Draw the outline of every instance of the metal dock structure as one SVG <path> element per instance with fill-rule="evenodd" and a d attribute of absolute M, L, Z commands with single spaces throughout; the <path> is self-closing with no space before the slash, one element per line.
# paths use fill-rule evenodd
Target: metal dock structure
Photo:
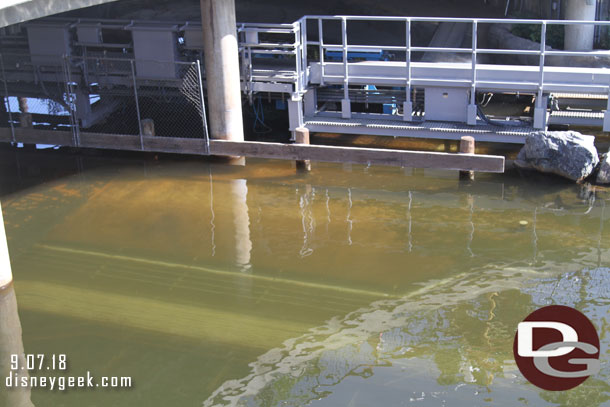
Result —
<path fill-rule="evenodd" d="M 609 22 L 449 18 L 355 16 L 305 16 L 291 24 L 237 23 L 242 93 L 253 106 L 262 99 L 279 101 L 287 106 L 290 132 L 303 128 L 318 132 L 457 140 L 466 134 L 482 142 L 522 143 L 529 132 L 545 129 L 549 124 L 592 126 L 610 130 L 608 107 L 610 51 L 574 52 L 546 48 L 546 32 L 549 25 L 609 25 Z M 206 154 L 238 153 L 234 145 L 208 138 L 205 103 L 206 85 L 202 28 L 200 22 L 46 18 L 7 28 L 0 37 L 0 90 L 4 95 L 4 111 L 0 111 L 0 141 L 101 148 Z M 536 24 L 542 32 L 539 50 L 480 48 L 478 28 L 494 24 Z M 411 39 L 418 24 L 441 24 L 445 23 L 467 24 L 471 42 L 465 47 L 414 46 Z M 485 93 L 531 95 L 533 106 L 531 117 L 497 120 L 484 114 L 478 99 Z M 359 43 L 351 37 L 364 24 L 400 24 L 404 36 L 381 44 Z M 531 65 L 481 62 L 483 56 L 531 56 L 539 62 Z M 282 155 L 285 147 L 271 148 L 242 141 L 243 152 L 261 156 Z M 461 55 L 459 62 L 434 58 L 434 62 L 423 61 L 423 54 Z M 51 101 L 41 110 L 31 109 L 26 100 Z M 569 64 L 570 58 L 577 58 L 578 64 Z M 362 156 L 355 162 L 371 162 Z"/>

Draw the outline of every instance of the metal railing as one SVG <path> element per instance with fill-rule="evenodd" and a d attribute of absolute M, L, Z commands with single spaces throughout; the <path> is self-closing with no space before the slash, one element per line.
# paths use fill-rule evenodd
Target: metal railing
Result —
<path fill-rule="evenodd" d="M 252 102 L 252 95 L 255 91 L 253 82 L 286 82 L 294 85 L 293 92 L 301 95 L 306 90 L 306 84 L 299 80 L 306 69 L 306 64 L 301 56 L 303 52 L 303 39 L 301 31 L 302 24 L 298 21 L 291 24 L 275 24 L 239 23 L 237 29 L 239 45 L 240 58 L 242 62 L 242 79 L 245 91 Z M 282 66 L 281 62 L 285 61 L 290 69 L 282 76 L 272 74 L 267 76 L 263 73 L 265 66 L 261 61 L 269 60 L 270 65 Z M 263 66 L 257 75 L 257 63 Z M 291 68 L 295 71 L 290 72 Z"/>
<path fill-rule="evenodd" d="M 81 132 L 139 136 L 141 150 L 145 149 L 145 138 L 150 137 L 160 137 L 190 139 L 202 139 L 205 153 L 209 153 L 209 140 L 200 62 L 146 61 L 139 59 L 72 56 L 55 57 L 31 55 L 8 56 L 0 53 L 0 88 L 6 113 L 5 120 L 0 120 L 0 126 L 10 127 L 15 142 L 15 127 L 24 127 L 23 112 L 39 118 L 32 123 L 34 127 L 49 130 L 68 130 L 72 132 L 72 146 L 81 146 Z M 20 112 L 15 106 L 18 97 L 26 97 L 42 107 L 34 106 L 34 111 Z M 170 69 L 172 74 L 152 78 L 146 64 L 158 64 Z M 62 112 L 58 114 L 45 106 L 49 103 L 59 105 Z M 6 63 L 7 59 L 14 61 L 9 67 Z M 27 88 L 22 88 L 24 83 L 30 84 Z"/>
<path fill-rule="evenodd" d="M 469 83 L 471 90 L 471 104 L 475 104 L 475 96 L 478 83 L 477 76 L 478 70 L 477 55 L 491 54 L 516 55 L 530 55 L 538 57 L 537 103 L 541 104 L 545 86 L 545 60 L 547 56 L 610 57 L 610 50 L 578 51 L 547 50 L 547 27 L 551 25 L 589 25 L 610 26 L 610 21 L 537 20 L 524 19 L 456 18 L 408 17 L 374 16 L 342 16 L 306 15 L 299 20 L 302 35 L 301 58 L 301 66 L 307 66 L 312 60 L 307 53 L 308 46 L 317 47 L 319 57 L 315 62 L 319 62 L 321 70 L 321 83 L 324 84 L 326 62 L 325 55 L 327 51 L 342 51 L 344 97 L 348 100 L 348 88 L 350 83 L 349 68 L 349 52 L 354 51 L 389 51 L 405 53 L 405 66 L 404 81 L 406 102 L 410 102 L 412 86 L 414 79 L 412 53 L 419 52 L 457 53 L 470 55 L 471 73 Z M 478 29 L 481 24 L 532 24 L 540 26 L 540 46 L 539 50 L 514 49 L 500 49 L 478 48 Z M 421 46 L 411 46 L 413 24 L 417 22 L 424 23 L 438 23 L 447 22 L 472 24 L 472 42 L 470 48 L 457 48 Z M 349 43 L 347 25 L 349 21 L 386 22 L 398 22 L 404 24 L 404 45 L 362 45 Z M 341 25 L 341 43 L 324 43 L 324 21 L 338 21 Z M 310 21 L 317 24 L 317 40 L 308 39 L 307 26 Z M 300 87 L 304 87 L 309 81 L 309 70 L 303 69 L 298 74 Z M 516 85 L 520 83 L 506 80 L 503 85 Z M 447 85 L 446 81 L 436 80 L 441 85 Z M 427 82 L 434 82 L 435 78 L 426 78 Z M 610 91 L 610 82 L 606 87 L 606 91 Z M 391 79 L 382 77 L 376 79 Z M 587 89 L 580 89 L 581 92 Z"/>

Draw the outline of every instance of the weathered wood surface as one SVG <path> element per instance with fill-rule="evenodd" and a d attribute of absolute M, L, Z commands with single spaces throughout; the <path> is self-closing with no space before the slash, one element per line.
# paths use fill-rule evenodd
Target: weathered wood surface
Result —
<path fill-rule="evenodd" d="M 365 148 L 327 146 L 257 142 L 237 142 L 221 140 L 210 140 L 210 152 L 214 155 L 225 155 L 295 160 L 306 160 L 330 162 L 365 164 L 423 168 L 432 168 L 456 170 L 470 170 L 480 172 L 504 172 L 504 156 L 426 152 Z"/>
<path fill-rule="evenodd" d="M 504 156 L 446 153 L 365 148 L 275 143 L 265 142 L 210 140 L 210 153 L 219 156 L 239 156 L 294 160 L 307 160 L 329 162 L 381 165 L 420 168 L 433 168 L 455 170 L 500 173 L 504 171 Z M 139 135 L 127 135 L 81 132 L 79 136 L 79 147 L 137 151 L 141 151 L 143 142 L 144 151 L 206 155 L 205 139 L 187 139 L 163 137 L 143 137 L 141 142 Z M 38 130 L 15 128 L 16 142 L 68 146 L 75 146 L 72 133 L 67 131 Z M 10 128 L 0 128 L 0 142 L 12 142 L 12 136 Z"/>

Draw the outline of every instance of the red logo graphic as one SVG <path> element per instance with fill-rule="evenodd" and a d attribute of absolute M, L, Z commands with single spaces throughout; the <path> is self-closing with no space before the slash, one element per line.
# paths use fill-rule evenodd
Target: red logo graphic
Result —
<path fill-rule="evenodd" d="M 545 390 L 556 391 L 563 391 L 576 387 L 586 380 L 591 375 L 600 371 L 599 357 L 600 350 L 599 338 L 594 326 L 584 314 L 568 306 L 551 305 L 537 310 L 531 313 L 523 322 L 519 323 L 517 332 L 515 336 L 513 349 L 515 360 L 521 373 L 533 384 Z"/>

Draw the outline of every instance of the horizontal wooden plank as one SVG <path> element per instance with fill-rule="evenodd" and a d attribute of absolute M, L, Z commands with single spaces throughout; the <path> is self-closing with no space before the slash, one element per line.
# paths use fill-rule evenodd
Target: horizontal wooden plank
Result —
<path fill-rule="evenodd" d="M 131 135 L 115 134 L 101 133 L 81 132 L 79 136 L 79 147 L 86 148 L 96 148 L 122 150 L 141 150 L 140 135 Z"/>
<path fill-rule="evenodd" d="M 206 154 L 206 149 L 205 140 L 200 138 L 182 138 L 160 137 L 144 137 L 144 149 L 148 151 L 189 154 Z"/>
<path fill-rule="evenodd" d="M 480 172 L 491 172 L 500 173 L 504 172 L 504 156 L 461 154 L 415 151 L 347 147 L 259 142 L 239 142 L 220 140 L 210 140 L 210 151 L 212 155 L 239 156 L 296 160 L 307 160 L 331 162 L 382 165 L 421 168 L 433 168 L 455 170 L 470 170 Z"/>
<path fill-rule="evenodd" d="M 40 129 L 34 129 L 15 127 L 14 131 L 15 133 L 15 142 L 18 142 L 28 144 L 42 144 L 68 146 L 73 146 L 74 142 L 72 132 L 68 131 L 60 131 Z M 0 142 L 13 142 L 12 133 L 10 128 L 0 128 Z"/>
<path fill-rule="evenodd" d="M 258 142 L 245 141 L 239 142 L 220 140 L 210 140 L 210 153 L 214 155 L 227 156 L 239 156 L 294 160 L 306 160 L 330 162 L 380 165 L 421 168 L 433 168 L 455 170 L 470 170 L 480 172 L 504 172 L 504 156 L 462 154 L 365 148 Z M 144 137 L 141 142 L 139 135 L 129 135 L 81 132 L 79 147 L 137 151 L 141 151 L 144 142 L 144 151 L 191 154 L 206 154 L 206 148 L 204 139 L 187 139 L 160 137 Z M 24 143 L 74 146 L 72 132 L 47 130 L 15 128 L 16 141 Z M 0 142 L 12 142 L 11 128 L 0 128 Z"/>

